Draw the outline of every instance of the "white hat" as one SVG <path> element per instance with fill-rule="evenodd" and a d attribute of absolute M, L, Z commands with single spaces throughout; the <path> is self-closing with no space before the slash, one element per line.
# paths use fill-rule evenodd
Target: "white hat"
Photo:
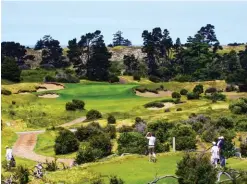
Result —
<path fill-rule="evenodd" d="M 212 142 L 213 145 L 216 145 L 216 142 Z"/>
<path fill-rule="evenodd" d="M 224 137 L 222 136 L 219 138 L 224 139 Z"/>

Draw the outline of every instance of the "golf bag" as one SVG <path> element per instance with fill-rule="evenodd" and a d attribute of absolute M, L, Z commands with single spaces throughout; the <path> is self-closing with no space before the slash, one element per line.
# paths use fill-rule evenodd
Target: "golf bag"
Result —
<path fill-rule="evenodd" d="M 16 167 L 16 162 L 13 156 L 12 157 L 10 161 L 10 167 Z"/>
<path fill-rule="evenodd" d="M 43 170 L 42 172 L 43 167 L 41 163 L 40 163 L 36 165 L 35 168 L 33 175 L 37 178 L 42 178 L 43 176 Z"/>

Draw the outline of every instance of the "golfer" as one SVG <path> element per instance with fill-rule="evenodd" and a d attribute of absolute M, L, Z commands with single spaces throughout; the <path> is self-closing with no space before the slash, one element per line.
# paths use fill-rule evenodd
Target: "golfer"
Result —
<path fill-rule="evenodd" d="M 149 161 L 151 161 L 151 156 L 154 155 L 152 156 L 156 158 L 155 151 L 154 152 L 156 138 L 155 137 L 153 133 L 149 132 L 148 132 L 145 137 L 149 140 L 148 145 L 149 157 Z"/>
<path fill-rule="evenodd" d="M 216 142 L 213 142 L 213 147 L 211 149 L 211 161 L 214 166 L 215 164 L 215 168 L 217 168 L 217 164 L 219 159 L 219 149 L 217 145 L 216 146 Z"/>

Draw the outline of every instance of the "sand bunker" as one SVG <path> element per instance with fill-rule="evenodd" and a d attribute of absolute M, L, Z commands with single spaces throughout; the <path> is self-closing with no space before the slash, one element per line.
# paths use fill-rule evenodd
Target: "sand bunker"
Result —
<path fill-rule="evenodd" d="M 164 107 L 160 108 L 154 107 L 148 108 L 146 109 L 152 110 L 156 110 L 165 109 L 175 106 L 175 104 L 170 102 L 163 103 L 164 105 Z"/>
<path fill-rule="evenodd" d="M 32 94 L 29 92 L 20 92 L 17 94 Z"/>
<path fill-rule="evenodd" d="M 170 91 L 159 91 L 158 94 L 157 94 L 150 92 L 146 92 L 142 93 L 138 91 L 136 91 L 136 95 L 138 96 L 147 97 L 167 97 L 167 96 L 171 97 L 172 92 Z"/>
<path fill-rule="evenodd" d="M 40 95 L 37 97 L 44 98 L 58 98 L 60 96 L 56 94 L 43 94 L 45 95 Z"/>
<path fill-rule="evenodd" d="M 43 84 L 42 84 L 38 87 L 41 87 L 37 89 L 37 92 L 39 92 L 51 90 L 57 90 L 64 89 L 64 86 L 61 84 L 49 83 L 45 83 Z"/>

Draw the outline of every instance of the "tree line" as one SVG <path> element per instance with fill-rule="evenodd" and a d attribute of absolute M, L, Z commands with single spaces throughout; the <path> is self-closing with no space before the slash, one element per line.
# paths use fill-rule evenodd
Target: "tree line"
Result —
<path fill-rule="evenodd" d="M 247 67 L 247 47 L 242 51 L 237 52 L 233 50 L 228 53 L 222 54 L 219 53 L 222 47 L 215 33 L 215 26 L 208 24 L 199 29 L 194 36 L 189 36 L 186 43 L 182 44 L 179 37 L 173 41 L 168 30 L 157 27 L 150 31 L 145 29 L 142 33 L 143 43 L 141 50 L 146 56 L 142 59 L 137 58 L 133 55 L 124 55 L 123 60 L 124 68 L 120 68 L 116 62 L 110 61 L 111 55 L 107 48 L 100 30 L 82 35 L 78 40 L 75 38 L 68 41 L 67 57 L 63 56 L 63 51 L 59 41 L 54 39 L 50 36 L 45 36 L 37 42 L 34 49 L 42 51 L 42 60 L 40 64 L 44 67 L 65 68 L 72 65 L 78 77 L 83 77 L 90 80 L 103 81 L 107 81 L 118 82 L 119 71 L 124 69 L 124 74 L 129 75 L 133 75 L 137 80 L 142 77 L 146 77 L 155 82 L 174 80 L 183 82 L 184 81 L 212 80 L 219 79 L 224 79 L 231 83 L 242 84 L 246 85 Z M 4 67 L 9 68 L 13 67 L 14 63 L 9 61 L 14 59 L 17 66 L 22 66 L 28 58 L 33 60 L 34 56 L 30 55 L 26 55 L 26 48 L 18 43 L 12 42 L 2 42 L 2 52 L 1 56 Z M 107 46 L 130 46 L 131 42 L 123 37 L 120 30 L 114 36 L 113 43 Z M 2 75 L 3 78 L 8 78 L 11 72 Z M 16 80 L 14 76 L 10 79 Z"/>

